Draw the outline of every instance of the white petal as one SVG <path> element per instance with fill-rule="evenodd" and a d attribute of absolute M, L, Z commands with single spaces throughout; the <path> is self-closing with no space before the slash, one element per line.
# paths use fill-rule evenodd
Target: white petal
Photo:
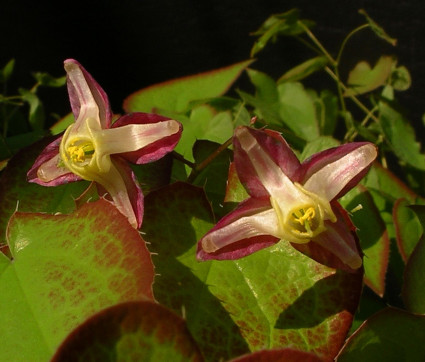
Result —
<path fill-rule="evenodd" d="M 178 132 L 180 128 L 178 122 L 173 120 L 168 120 L 168 121 L 146 124 L 133 124 L 115 128 L 102 130 L 94 134 L 96 142 L 96 152 L 103 154 L 115 154 L 136 151 L 148 145 Z"/>
<path fill-rule="evenodd" d="M 281 206 L 286 205 L 284 209 L 288 208 L 292 209 L 291 205 L 295 204 L 305 203 L 309 201 L 304 195 L 283 172 L 281 168 L 275 163 L 267 152 L 263 149 L 255 138 L 248 130 L 246 127 L 236 129 L 236 136 L 239 141 L 242 148 L 247 154 L 251 161 L 261 182 L 269 193 Z"/>
<path fill-rule="evenodd" d="M 77 119 L 74 126 L 74 132 L 85 132 L 86 122 L 84 121 L 88 118 L 96 119 L 99 126 L 95 128 L 101 128 L 100 124 L 99 115 L 99 109 L 97 104 L 88 85 L 83 73 L 78 64 L 71 62 L 66 62 L 65 65 L 65 69 L 67 73 L 68 78 L 68 82 L 71 82 L 73 89 L 74 94 L 77 96 L 80 104 L 80 111 Z"/>
<path fill-rule="evenodd" d="M 275 213 L 273 209 L 271 209 L 249 216 L 241 217 L 233 222 L 206 235 L 202 241 L 202 246 L 205 252 L 210 253 L 238 241 L 255 236 L 266 235 L 276 235 L 278 232 L 278 221 Z"/>
<path fill-rule="evenodd" d="M 318 195 L 323 198 L 330 201 L 358 174 L 370 165 L 376 157 L 377 153 L 375 145 L 367 144 L 354 150 L 346 155 L 335 161 L 326 165 L 315 173 L 304 183 L 303 187 L 307 190 Z"/>

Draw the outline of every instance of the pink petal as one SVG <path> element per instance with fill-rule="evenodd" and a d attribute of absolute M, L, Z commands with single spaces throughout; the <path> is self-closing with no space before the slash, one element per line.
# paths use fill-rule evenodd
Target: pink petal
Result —
<path fill-rule="evenodd" d="M 288 178 L 292 179 L 300 165 L 299 160 L 281 135 L 277 132 L 269 130 L 257 130 L 247 127 L 243 127 L 249 131 L 259 144 L 275 163 L 281 168 L 283 172 Z M 242 183 L 246 188 L 249 194 L 254 197 L 264 197 L 269 195 L 259 178 L 250 158 L 242 148 L 236 135 L 233 140 L 234 150 L 234 160 L 239 177 Z"/>
<path fill-rule="evenodd" d="M 280 239 L 264 233 L 264 230 L 236 230 L 239 234 L 240 239 L 214 252 L 208 253 L 203 250 L 202 244 L 204 239 L 214 232 L 221 230 L 244 217 L 249 217 L 262 212 L 270 208 L 270 203 L 267 198 L 259 199 L 249 198 L 243 202 L 233 211 L 219 221 L 214 228 L 209 231 L 198 243 L 197 250 L 197 256 L 198 260 L 208 260 L 212 259 L 221 260 L 231 260 L 240 258 L 277 243 Z M 223 239 L 229 237 L 229 235 L 222 235 Z"/>
<path fill-rule="evenodd" d="M 130 222 L 134 227 L 139 228 L 142 224 L 144 209 L 144 202 L 143 204 L 144 197 L 136 177 L 129 165 L 125 160 L 118 156 L 113 156 L 111 160 L 115 169 L 116 169 L 124 184 L 125 188 L 121 189 L 117 189 L 112 186 L 108 186 L 103 183 L 98 181 L 99 184 L 104 187 L 106 191 L 110 194 L 116 206 L 123 214 L 127 216 Z M 132 211 L 131 210 L 132 215 L 128 215 L 128 208 L 131 207 Z M 132 221 L 134 215 L 134 224 Z"/>
<path fill-rule="evenodd" d="M 55 186 L 81 180 L 80 177 L 70 172 L 65 169 L 56 167 L 57 163 L 55 160 L 59 154 L 59 147 L 62 137 L 57 137 L 54 141 L 47 145 L 35 161 L 33 165 L 27 174 L 27 178 L 29 182 L 35 183 L 39 184 L 43 186 Z M 43 181 L 38 177 L 37 172 L 41 166 L 49 163 L 50 174 L 52 175 L 53 179 L 47 182 Z M 49 172 L 48 170 L 45 171 Z"/>
<path fill-rule="evenodd" d="M 99 115 L 102 129 L 109 128 L 111 124 L 112 114 L 111 112 L 108 98 L 105 92 L 89 73 L 84 68 L 79 62 L 73 59 L 68 59 L 64 62 L 66 70 L 67 65 L 76 65 L 81 71 L 96 103 L 99 110 Z M 79 118 L 82 106 L 84 106 L 84 94 L 78 86 L 78 84 L 71 82 L 68 74 L 68 80 L 67 84 L 71 107 L 76 120 Z"/>
<path fill-rule="evenodd" d="M 340 197 L 357 184 L 362 179 L 369 169 L 377 154 L 376 146 L 367 142 L 358 142 L 343 145 L 335 148 L 329 149 L 314 155 L 302 164 L 300 178 L 302 183 L 306 189 L 319 195 L 328 200 L 336 199 Z"/>
<path fill-rule="evenodd" d="M 146 146 L 139 150 L 131 152 L 121 153 L 120 156 L 133 163 L 140 164 L 148 163 L 159 159 L 174 149 L 180 139 L 182 131 L 182 127 L 179 122 L 179 131 L 169 136 L 165 137 Z M 117 120 L 112 126 L 112 128 L 116 128 L 132 124 L 149 124 L 167 121 L 171 119 L 155 114 L 141 113 L 133 113 L 131 114 L 125 115 Z"/>

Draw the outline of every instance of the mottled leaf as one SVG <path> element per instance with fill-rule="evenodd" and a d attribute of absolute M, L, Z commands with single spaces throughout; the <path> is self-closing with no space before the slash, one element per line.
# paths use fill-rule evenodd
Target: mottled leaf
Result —
<path fill-rule="evenodd" d="M 85 204 L 71 215 L 56 215 L 15 212 L 8 225 L 7 238 L 12 260 L 0 253 L 0 305 L 7 306 L 0 314 L 0 333 L 2 340 L 0 347 L 0 360 L 11 361 L 48 360 L 65 337 L 76 327 L 91 315 L 105 308 L 121 302 L 152 298 L 152 287 L 154 272 L 150 255 L 137 230 L 131 227 L 126 218 L 109 202 L 102 199 L 95 202 Z"/>
<path fill-rule="evenodd" d="M 320 265 L 297 251 L 287 243 L 283 242 L 238 260 L 197 262 L 195 258 L 196 243 L 212 226 L 210 207 L 201 190 L 186 184 L 178 183 L 147 195 L 143 231 L 152 251 L 159 254 L 153 259 L 157 272 L 161 275 L 154 284 L 154 292 L 156 299 L 178 313 L 185 313 L 188 327 L 207 359 L 213 361 L 235 357 L 249 351 L 290 347 L 314 353 L 325 359 L 333 358 L 344 341 L 360 296 L 362 280 L 362 272 L 350 274 Z M 169 220 L 165 226 L 162 220 Z"/>
<path fill-rule="evenodd" d="M 305 352 L 290 348 L 286 348 L 284 349 L 262 350 L 236 358 L 231 360 L 231 362 L 267 362 L 271 361 L 276 362 L 322 362 L 323 360 L 311 353 Z"/>
<path fill-rule="evenodd" d="M 184 320 L 158 304 L 146 301 L 129 302 L 116 305 L 102 311 L 91 317 L 71 333 L 61 346 L 51 362 L 78 361 L 152 361 L 201 362 L 203 359 L 191 335 L 187 330 Z"/>

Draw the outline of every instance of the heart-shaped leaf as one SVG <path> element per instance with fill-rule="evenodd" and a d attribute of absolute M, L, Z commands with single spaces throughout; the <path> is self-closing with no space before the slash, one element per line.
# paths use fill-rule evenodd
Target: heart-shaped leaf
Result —
<path fill-rule="evenodd" d="M 88 360 L 109 361 L 164 361 L 199 362 L 203 360 L 201 355 L 192 337 L 186 327 L 184 320 L 160 305 L 147 301 L 129 302 L 116 305 L 104 310 L 93 316 L 71 333 L 61 346 L 51 362 Z"/>
<path fill-rule="evenodd" d="M 381 56 L 380 58 L 372 69 L 368 62 L 364 61 L 359 62 L 349 74 L 347 82 L 349 87 L 343 96 L 350 96 L 369 92 L 385 84 L 396 62 L 394 58 L 390 56 Z"/>
<path fill-rule="evenodd" d="M 0 303 L 3 307 L 0 316 L 0 335 L 2 339 L 0 346 L 0 360 L 11 361 L 47 360 L 66 336 L 88 317 L 102 309 L 121 302 L 152 298 L 152 286 L 154 274 L 151 258 L 143 240 L 135 229 L 131 227 L 126 218 L 109 202 L 102 199 L 95 202 L 85 204 L 71 215 L 56 215 L 15 212 L 8 225 L 7 238 L 13 260 L 0 253 Z"/>
<path fill-rule="evenodd" d="M 186 184 L 178 183 L 151 193 L 146 197 L 145 216 L 143 230 L 150 249 L 161 256 L 153 259 L 157 271 L 160 275 L 154 284 L 154 294 L 158 301 L 176 312 L 185 314 L 189 329 L 208 360 L 228 359 L 253 350 L 293 347 L 300 350 L 314 353 L 325 359 L 333 358 L 344 341 L 352 320 L 361 292 L 362 272 L 350 274 L 323 266 L 300 253 L 284 242 L 241 259 L 232 261 L 211 261 L 199 263 L 195 260 L 196 242 L 212 227 L 210 206 L 201 189 Z"/>

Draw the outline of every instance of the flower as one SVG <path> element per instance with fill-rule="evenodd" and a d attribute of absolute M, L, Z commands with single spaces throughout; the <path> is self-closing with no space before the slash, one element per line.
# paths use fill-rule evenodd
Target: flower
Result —
<path fill-rule="evenodd" d="M 67 128 L 64 134 L 48 145 L 38 157 L 27 175 L 28 181 L 45 186 L 54 186 L 83 179 L 95 182 L 109 194 L 117 208 L 125 215 L 132 226 L 136 228 L 141 226 L 143 215 L 143 194 L 127 161 L 139 164 L 155 161 L 174 149 L 181 136 L 182 128 L 180 123 L 155 114 L 135 113 L 124 115 L 112 124 L 112 114 L 107 96 L 103 90 L 87 71 L 75 60 L 69 59 L 63 63 L 67 74 L 68 91 L 75 122 Z"/>
<path fill-rule="evenodd" d="M 268 130 L 257 130 L 247 127 L 240 127 L 235 130 L 233 141 L 234 149 L 234 163 L 239 178 L 251 197 L 240 203 L 237 208 L 218 222 L 198 243 L 197 258 L 201 260 L 216 259 L 237 259 L 274 244 L 281 240 L 286 240 L 296 248 L 322 263 L 353 271 L 361 267 L 362 259 L 356 240 L 352 232 L 353 228 L 346 212 L 336 200 L 357 184 L 366 173 L 377 155 L 376 147 L 372 143 L 362 142 L 350 143 L 318 153 L 301 164 L 280 133 Z"/>

